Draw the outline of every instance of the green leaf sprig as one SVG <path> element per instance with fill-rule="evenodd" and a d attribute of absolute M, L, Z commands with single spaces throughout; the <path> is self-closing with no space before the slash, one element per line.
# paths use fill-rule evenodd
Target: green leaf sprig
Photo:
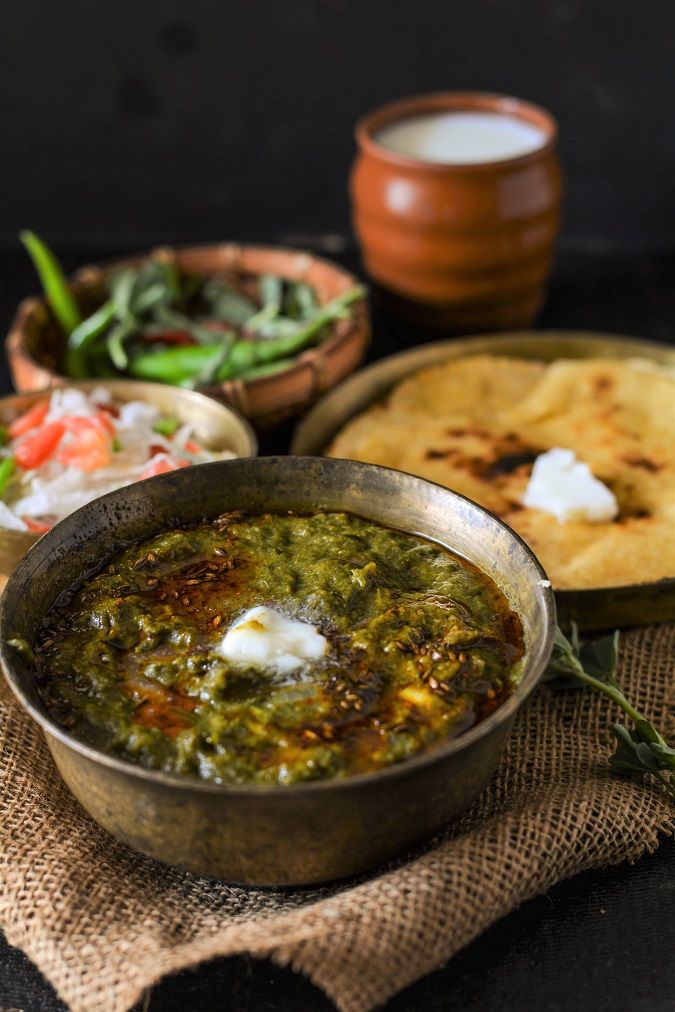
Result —
<path fill-rule="evenodd" d="M 619 635 L 618 631 L 588 643 L 581 643 L 576 625 L 572 624 L 570 640 L 558 628 L 551 659 L 544 677 L 559 689 L 582 685 L 600 692 L 611 699 L 628 717 L 633 725 L 632 729 L 618 722 L 610 726 L 617 743 L 615 751 L 608 761 L 614 771 L 628 775 L 652 776 L 661 783 L 671 800 L 675 803 L 675 752 L 649 720 L 628 701 L 616 679 Z"/>

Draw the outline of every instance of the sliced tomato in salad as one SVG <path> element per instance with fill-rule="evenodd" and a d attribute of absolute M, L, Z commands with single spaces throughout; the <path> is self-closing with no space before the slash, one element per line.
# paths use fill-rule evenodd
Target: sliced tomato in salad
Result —
<path fill-rule="evenodd" d="M 67 467 L 83 472 L 79 479 L 73 474 L 66 481 L 72 510 L 92 497 L 89 473 L 108 470 L 102 477 L 121 486 L 132 481 L 156 476 L 189 466 L 196 459 L 210 456 L 183 428 L 178 418 L 148 412 L 143 402 L 128 402 L 135 407 L 127 412 L 115 403 L 87 395 L 74 388 L 67 391 L 57 391 L 42 398 L 4 428 L 3 451 L 0 457 L 0 500 L 29 530 L 40 534 L 49 530 L 62 516 L 62 472 Z M 22 515 L 20 502 L 37 492 L 45 502 L 45 510 L 38 516 Z M 179 443 L 174 438 L 179 430 L 182 435 Z"/>
<path fill-rule="evenodd" d="M 102 421 L 100 414 L 89 417 L 72 417 L 63 419 L 63 424 L 70 437 L 60 450 L 57 459 L 66 466 L 71 466 L 86 472 L 90 472 L 106 467 L 111 463 L 112 449 L 111 423 L 109 419 Z"/>
<path fill-rule="evenodd" d="M 49 400 L 43 400 L 34 405 L 21 415 L 16 418 L 8 427 L 8 435 L 13 439 L 25 434 L 41 425 L 47 415 L 49 408 Z"/>
<path fill-rule="evenodd" d="M 55 452 L 66 430 L 64 420 L 57 420 L 44 426 L 35 433 L 27 435 L 25 439 L 17 445 L 14 451 L 14 455 L 17 465 L 26 470 L 31 470 L 38 467 L 52 456 Z"/>
<path fill-rule="evenodd" d="M 95 417 L 102 426 L 107 430 L 111 437 L 115 438 L 117 434 L 117 430 L 115 424 L 111 415 L 104 410 L 99 410 Z"/>
<path fill-rule="evenodd" d="M 29 531 L 37 533 L 45 533 L 52 529 L 53 525 L 38 521 L 23 515 L 22 519 L 26 525 Z"/>
<path fill-rule="evenodd" d="M 157 455 L 152 458 L 140 476 L 140 480 L 170 472 L 177 469 L 189 466 L 189 462 L 183 458 L 177 457 L 171 454 L 167 454 L 163 456 Z"/>

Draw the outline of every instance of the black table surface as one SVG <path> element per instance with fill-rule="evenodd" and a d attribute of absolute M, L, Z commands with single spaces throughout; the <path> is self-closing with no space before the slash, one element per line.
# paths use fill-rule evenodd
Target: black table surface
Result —
<path fill-rule="evenodd" d="M 666 839 L 656 852 L 635 863 L 582 874 L 552 889 L 500 921 L 438 971 L 405 990 L 386 1006 L 387 1012 L 449 1011 L 484 1012 L 521 1011 L 575 1012 L 592 1008 L 596 1012 L 668 1012 L 675 1009 L 675 840 Z M 558 259 L 538 327 L 601 331 L 675 342 L 675 254 L 618 258 L 586 254 L 565 254 Z M 230 1009 L 239 1012 L 328 1012 L 335 1007 L 317 988 L 291 971 L 245 958 L 218 959 L 164 979 L 138 1007 L 145 1012 L 212 1012 Z M 65 1008 L 41 974 L 22 953 L 6 945 L 0 935 L 0 1011 L 56 1012 Z M 0 318 L 6 328 L 17 301 L 36 288 L 30 267 L 21 253 L 0 253 Z M 405 335 L 394 331 L 376 311 L 374 317 L 375 335 L 370 357 L 379 357 L 405 345 Z M 262 441 L 262 451 L 282 450 L 290 432 L 286 429 Z M 69 267 L 95 259 L 90 253 L 75 251 L 63 260 Z M 11 389 L 5 362 L 0 365 L 0 391 Z M 338 258 L 354 267 L 355 256 L 348 250 Z"/>

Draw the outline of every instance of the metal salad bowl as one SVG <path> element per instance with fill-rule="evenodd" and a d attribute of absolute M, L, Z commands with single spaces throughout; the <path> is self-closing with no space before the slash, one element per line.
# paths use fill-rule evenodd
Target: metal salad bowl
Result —
<path fill-rule="evenodd" d="M 238 456 L 255 456 L 257 452 L 257 439 L 249 423 L 232 408 L 198 392 L 161 384 L 123 379 L 102 379 L 83 381 L 68 381 L 67 386 L 89 393 L 95 389 L 103 387 L 108 390 L 116 402 L 142 401 L 154 406 L 163 414 L 177 418 L 181 423 L 190 422 L 194 427 L 195 437 L 209 450 L 230 450 Z M 0 527 L 0 580 L 7 578 L 20 559 L 39 538 L 39 534 L 26 531 L 16 531 Z M 31 393 L 18 394 L 0 398 L 0 424 L 8 424 L 38 401 L 50 396 L 54 389 L 49 388 Z"/>
<path fill-rule="evenodd" d="M 466 498 L 427 481 L 397 471 L 350 461 L 293 457 L 271 457 L 220 462 L 184 469 L 120 489 L 78 510 L 41 538 L 16 567 L 0 604 L 0 659 L 6 678 L 20 703 L 40 725 L 64 781 L 89 814 L 113 835 L 143 853 L 203 875 L 246 884 L 297 885 L 346 877 L 376 866 L 431 835 L 466 808 L 483 789 L 499 762 L 517 711 L 534 688 L 550 656 L 555 628 L 555 602 L 541 567 L 527 546 L 506 526 Z M 76 739 L 49 715 L 38 694 L 33 666 L 6 644 L 15 635 L 32 642 L 43 619 L 60 594 L 132 541 L 235 509 L 250 511 L 348 511 L 370 520 L 435 540 L 472 562 L 496 582 L 522 620 L 525 648 L 521 678 L 512 696 L 489 717 L 452 741 L 386 769 L 346 778 L 281 786 L 222 786 L 150 770 L 102 752 Z"/>

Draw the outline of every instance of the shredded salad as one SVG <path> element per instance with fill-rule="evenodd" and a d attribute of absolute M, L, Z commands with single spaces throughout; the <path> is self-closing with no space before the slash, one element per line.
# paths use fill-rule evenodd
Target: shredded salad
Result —
<path fill-rule="evenodd" d="M 139 401 L 116 402 L 108 390 L 100 386 L 88 394 L 73 388 L 56 389 L 50 396 L 38 401 L 9 424 L 0 429 L 0 528 L 43 533 L 71 512 L 100 496 L 133 482 L 194 464 L 235 457 L 231 450 L 215 451 L 203 447 L 195 440 L 192 425 L 162 414 L 151 404 Z"/>

